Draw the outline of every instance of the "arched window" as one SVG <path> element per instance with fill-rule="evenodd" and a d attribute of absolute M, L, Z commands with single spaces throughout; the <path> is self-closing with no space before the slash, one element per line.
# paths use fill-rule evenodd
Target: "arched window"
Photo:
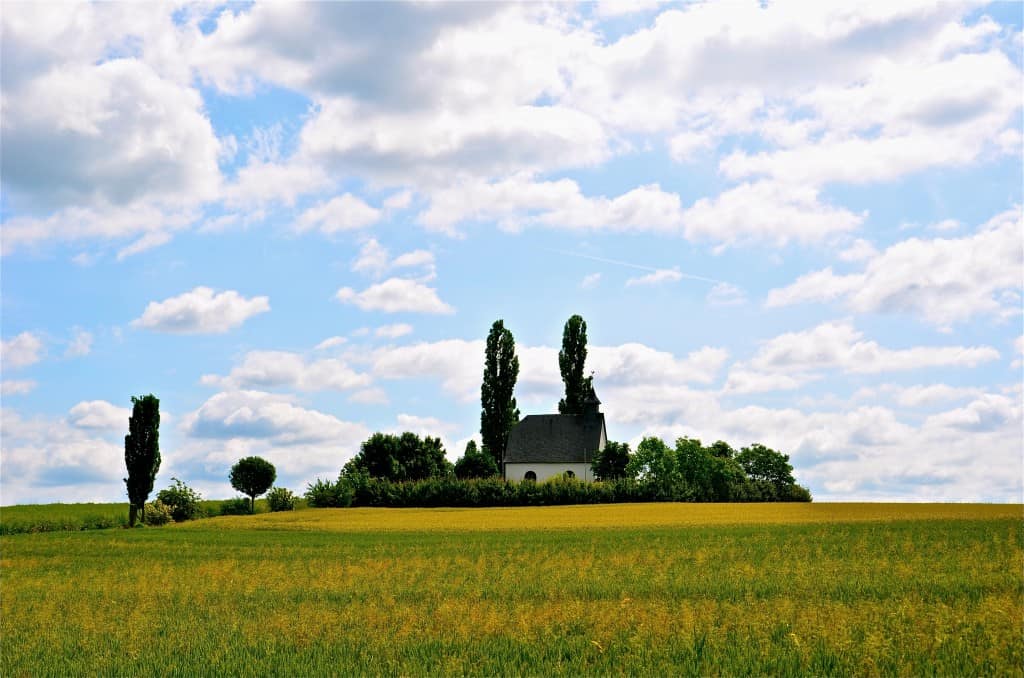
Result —
<path fill-rule="evenodd" d="M 531 470 L 526 472 L 524 476 L 524 481 L 537 481 L 537 476 L 535 472 Z"/>
<path fill-rule="evenodd" d="M 567 470 L 565 473 L 565 477 L 568 478 L 575 478 L 575 473 L 571 470 Z"/>

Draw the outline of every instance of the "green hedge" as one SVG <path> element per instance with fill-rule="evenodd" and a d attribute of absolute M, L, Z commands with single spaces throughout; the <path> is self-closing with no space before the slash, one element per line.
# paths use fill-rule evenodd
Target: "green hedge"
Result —
<path fill-rule="evenodd" d="M 700 501 L 693 488 L 683 483 L 667 486 L 663 484 L 627 479 L 588 483 L 573 478 L 555 478 L 541 483 L 508 481 L 498 478 L 461 480 L 450 476 L 405 482 L 395 482 L 363 475 L 342 475 L 335 485 L 346 494 L 351 490 L 353 506 L 385 507 L 479 507 L 524 506 L 669 501 L 691 502 Z M 747 481 L 730 487 L 729 501 L 745 502 L 810 501 L 811 497 L 807 489 L 797 485 L 777 486 L 761 481 Z"/>

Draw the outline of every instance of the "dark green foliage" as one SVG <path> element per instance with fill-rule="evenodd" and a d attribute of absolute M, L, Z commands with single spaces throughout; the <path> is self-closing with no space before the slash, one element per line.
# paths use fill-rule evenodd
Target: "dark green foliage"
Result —
<path fill-rule="evenodd" d="M 504 327 L 503 320 L 499 319 L 494 322 L 487 338 L 485 353 L 485 366 L 481 388 L 481 433 L 483 452 L 491 456 L 495 463 L 496 468 L 500 468 L 510 430 L 519 420 L 519 411 L 513 394 L 519 371 L 519 360 L 515 353 L 515 343 L 512 333 Z"/>
<path fill-rule="evenodd" d="M 154 395 L 150 394 L 145 396 L 132 397 L 133 411 L 129 419 L 129 432 L 125 437 L 125 460 L 128 476 L 124 481 L 126 485 L 130 503 L 129 524 L 134 527 L 137 517 L 137 512 L 141 509 L 145 518 L 145 502 L 152 491 L 155 478 L 159 470 L 161 459 L 159 448 L 159 426 L 160 422 L 159 401 Z"/>
<path fill-rule="evenodd" d="M 560 414 L 583 414 L 583 402 L 592 388 L 592 377 L 584 377 L 585 363 L 587 355 L 587 324 L 580 315 L 573 315 L 566 322 L 563 332 L 562 348 L 559 353 L 559 367 L 565 387 L 565 397 L 559 401 L 558 410 Z"/>
<path fill-rule="evenodd" d="M 398 435 L 386 434 L 378 432 L 362 443 L 360 452 L 344 466 L 343 476 L 361 471 L 374 478 L 383 478 L 397 482 L 407 481 L 447 475 L 452 472 L 452 465 L 446 460 L 444 449 L 439 438 L 432 438 L 428 436 L 421 440 L 416 434 L 409 432 Z"/>
<path fill-rule="evenodd" d="M 312 508 L 342 508 L 351 506 L 354 494 L 352 480 L 345 478 L 339 478 L 337 482 L 331 482 L 317 478 L 314 482 L 307 485 L 307 489 L 304 495 L 307 501 L 307 505 Z"/>
<path fill-rule="evenodd" d="M 261 457 L 251 456 L 239 460 L 231 469 L 229 476 L 232 487 L 238 491 L 250 497 L 251 513 L 255 510 L 255 497 L 267 491 L 273 484 L 276 478 L 276 470 L 272 464 Z"/>
<path fill-rule="evenodd" d="M 645 437 L 637 447 L 636 451 L 631 457 L 627 466 L 627 472 L 630 477 L 638 478 L 645 484 L 657 488 L 658 493 L 667 498 L 673 495 L 676 489 L 680 484 L 680 477 L 676 455 L 660 438 L 650 437 Z"/>
<path fill-rule="evenodd" d="M 479 451 L 475 442 L 470 440 L 467 445 L 463 456 L 457 460 L 454 466 L 454 472 L 457 479 L 486 478 L 499 475 L 499 470 L 494 458 L 489 454 Z"/>
<path fill-rule="evenodd" d="M 742 448 L 736 459 L 751 480 L 768 482 L 778 488 L 795 484 L 795 480 L 792 474 L 793 468 L 789 463 L 789 456 L 778 452 L 760 444 L 755 444 L 748 447 Z"/>
<path fill-rule="evenodd" d="M 295 505 L 296 497 L 289 489 L 280 487 L 273 487 L 267 495 L 267 501 L 270 512 L 290 511 L 295 509 Z"/>
<path fill-rule="evenodd" d="M 247 515 L 252 512 L 252 508 L 248 499 L 241 497 L 237 497 L 232 499 L 226 500 L 220 503 L 219 510 L 220 515 Z"/>
<path fill-rule="evenodd" d="M 630 459 L 630 449 L 628 443 L 620 443 L 608 440 L 603 450 L 597 452 L 591 464 L 591 468 L 597 480 L 610 480 L 628 477 L 627 467 Z"/>
<path fill-rule="evenodd" d="M 732 459 L 735 455 L 735 451 L 729 444 L 724 441 L 717 441 L 707 448 L 709 453 L 714 457 L 726 459 Z"/>
<path fill-rule="evenodd" d="M 170 508 L 172 518 L 176 523 L 202 517 L 200 503 L 202 499 L 200 494 L 186 485 L 179 479 L 172 477 L 173 485 L 157 493 L 157 499 L 165 505 Z"/>

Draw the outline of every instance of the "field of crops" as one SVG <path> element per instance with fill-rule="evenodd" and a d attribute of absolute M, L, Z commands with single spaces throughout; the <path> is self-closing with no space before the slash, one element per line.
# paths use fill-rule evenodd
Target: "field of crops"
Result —
<path fill-rule="evenodd" d="M 1018 505 L 642 505 L 447 510 L 345 509 L 215 518 L 162 528 L 8 535 L 2 538 L 0 614 L 0 674 L 7 676 L 71 675 L 394 674 L 671 674 L 1024 675 L 1024 509 Z"/>

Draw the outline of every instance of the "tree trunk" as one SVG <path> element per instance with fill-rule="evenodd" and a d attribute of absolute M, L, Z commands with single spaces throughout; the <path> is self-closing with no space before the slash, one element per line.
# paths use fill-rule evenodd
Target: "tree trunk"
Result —
<path fill-rule="evenodd" d="M 129 519 L 129 526 L 134 527 L 136 523 L 137 517 L 137 506 L 133 504 L 130 504 Z"/>
<path fill-rule="evenodd" d="M 251 507 L 250 514 L 254 514 L 254 505 L 255 495 L 251 495 Z"/>

